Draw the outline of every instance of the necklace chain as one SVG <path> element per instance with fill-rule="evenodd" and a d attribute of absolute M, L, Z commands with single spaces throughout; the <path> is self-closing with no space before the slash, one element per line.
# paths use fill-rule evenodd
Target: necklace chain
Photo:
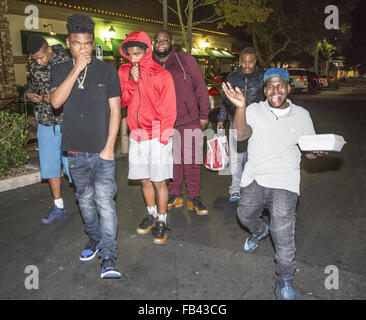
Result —
<path fill-rule="evenodd" d="M 81 81 L 79 79 L 79 75 L 77 79 L 79 85 L 78 86 L 79 89 L 84 89 L 84 86 L 83 85 L 86 78 L 88 66 L 86 66 L 85 70 L 84 75 Z M 73 64 L 75 67 L 75 62 L 73 58 Z"/>

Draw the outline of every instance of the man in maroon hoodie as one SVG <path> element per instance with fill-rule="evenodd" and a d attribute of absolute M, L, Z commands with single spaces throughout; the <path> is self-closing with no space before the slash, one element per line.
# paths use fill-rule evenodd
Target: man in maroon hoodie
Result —
<path fill-rule="evenodd" d="M 207 88 L 196 60 L 189 54 L 179 51 L 173 46 L 174 42 L 170 33 L 166 31 L 161 31 L 155 34 L 154 41 L 154 50 L 153 59 L 165 68 L 172 74 L 175 86 L 177 102 L 177 116 L 173 140 L 173 155 L 174 161 L 173 174 L 173 178 L 170 184 L 170 193 L 168 203 L 168 208 L 183 206 L 183 199 L 181 193 L 183 179 L 185 176 L 189 198 L 187 205 L 189 212 L 194 212 L 198 215 L 207 215 L 208 211 L 202 203 L 200 199 L 201 170 L 203 143 L 203 131 L 207 125 L 210 108 Z"/>

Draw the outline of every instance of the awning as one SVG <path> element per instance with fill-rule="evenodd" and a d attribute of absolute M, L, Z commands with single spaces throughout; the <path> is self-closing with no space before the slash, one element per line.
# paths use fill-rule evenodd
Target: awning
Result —
<path fill-rule="evenodd" d="M 121 57 L 120 51 L 119 50 L 121 45 L 124 40 L 125 39 L 112 39 L 113 56 L 116 57 Z"/>
<path fill-rule="evenodd" d="M 67 35 L 59 34 L 52 36 L 48 33 L 42 32 L 29 31 L 21 30 L 21 36 L 22 52 L 23 54 L 27 54 L 27 42 L 28 38 L 32 35 L 38 35 L 43 37 L 47 42 L 50 46 L 52 46 L 58 44 L 62 45 L 64 49 L 67 49 L 66 42 Z"/>
<path fill-rule="evenodd" d="M 192 56 L 201 57 L 207 57 L 208 59 L 209 55 L 204 49 L 196 48 L 192 48 L 191 53 Z M 181 47 L 181 50 L 185 52 L 186 52 L 186 49 L 183 47 Z"/>
<path fill-rule="evenodd" d="M 221 49 L 216 49 L 206 48 L 206 52 L 209 54 L 210 58 L 217 59 L 236 59 L 236 57 L 229 52 L 225 50 Z"/>

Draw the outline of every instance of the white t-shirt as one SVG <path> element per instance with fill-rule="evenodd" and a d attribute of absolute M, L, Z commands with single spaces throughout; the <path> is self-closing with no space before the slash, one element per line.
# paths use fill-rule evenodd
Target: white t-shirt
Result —
<path fill-rule="evenodd" d="M 294 104 L 288 99 L 290 111 L 281 116 L 277 116 L 272 110 L 267 100 L 266 101 L 252 104 L 248 106 L 246 111 L 247 123 L 252 127 L 252 134 L 248 141 L 248 161 L 246 162 L 241 181 L 241 187 L 246 187 L 255 180 L 260 186 L 271 188 L 288 190 L 300 194 L 300 169 L 301 153 L 297 143 L 300 136 L 316 134 L 314 128 L 309 112 L 303 108 Z"/>

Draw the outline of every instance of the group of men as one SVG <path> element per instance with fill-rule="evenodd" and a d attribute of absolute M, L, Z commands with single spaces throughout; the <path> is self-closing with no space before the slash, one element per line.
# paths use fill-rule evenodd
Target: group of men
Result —
<path fill-rule="evenodd" d="M 76 188 L 76 196 L 89 240 L 80 257 L 80 261 L 90 261 L 99 253 L 101 260 L 101 278 L 121 278 L 115 264 L 117 253 L 117 217 L 114 199 L 116 193 L 114 145 L 118 134 L 121 116 L 121 107 L 128 107 L 127 121 L 130 131 L 129 166 L 128 179 L 140 180 L 147 213 L 137 230 L 139 234 L 152 233 L 155 245 L 167 242 L 167 209 L 183 206 L 182 185 L 185 177 L 188 195 L 187 208 L 198 215 L 207 215 L 208 211 L 200 199 L 201 169 L 204 136 L 203 131 L 207 127 L 210 108 L 207 89 L 198 64 L 191 55 L 178 51 L 169 32 L 161 31 L 155 34 L 153 47 L 147 34 L 141 31 L 129 33 L 120 48 L 120 54 L 130 62 L 120 66 L 118 73 L 113 65 L 97 60 L 92 54 L 94 47 L 94 21 L 86 14 L 73 14 L 67 21 L 68 37 L 66 43 L 72 55 L 69 59 L 60 47 L 49 47 L 46 41 L 36 36 L 28 40 L 28 51 L 33 59 L 31 66 L 32 83 L 27 89 L 27 97 L 37 105 L 38 117 L 38 139 L 42 179 L 48 179 L 55 205 L 41 221 L 47 225 L 67 216 L 61 193 L 61 162 L 65 172 Z M 280 69 L 270 69 L 264 74 L 256 65 L 256 57 L 253 49 L 247 48 L 240 55 L 241 68 L 231 74 L 223 85 L 225 99 L 219 118 L 218 128 L 222 128 L 224 119 L 229 115 L 232 177 L 230 201 L 239 201 L 238 214 L 241 223 L 248 227 L 250 234 L 244 245 L 244 251 L 251 252 L 258 247 L 259 241 L 271 233 L 276 252 L 278 282 L 282 298 L 293 299 L 296 295 L 293 283 L 295 250 L 294 233 L 295 220 L 294 213 L 299 191 L 299 167 L 301 154 L 296 144 L 300 135 L 315 133 L 310 116 L 304 109 L 293 104 L 287 97 L 290 90 L 287 71 Z M 264 206 L 271 212 L 271 225 L 266 225 L 260 217 Z M 307 157 L 316 159 L 316 153 L 308 153 Z M 169 188 L 166 182 L 170 179 Z"/>

